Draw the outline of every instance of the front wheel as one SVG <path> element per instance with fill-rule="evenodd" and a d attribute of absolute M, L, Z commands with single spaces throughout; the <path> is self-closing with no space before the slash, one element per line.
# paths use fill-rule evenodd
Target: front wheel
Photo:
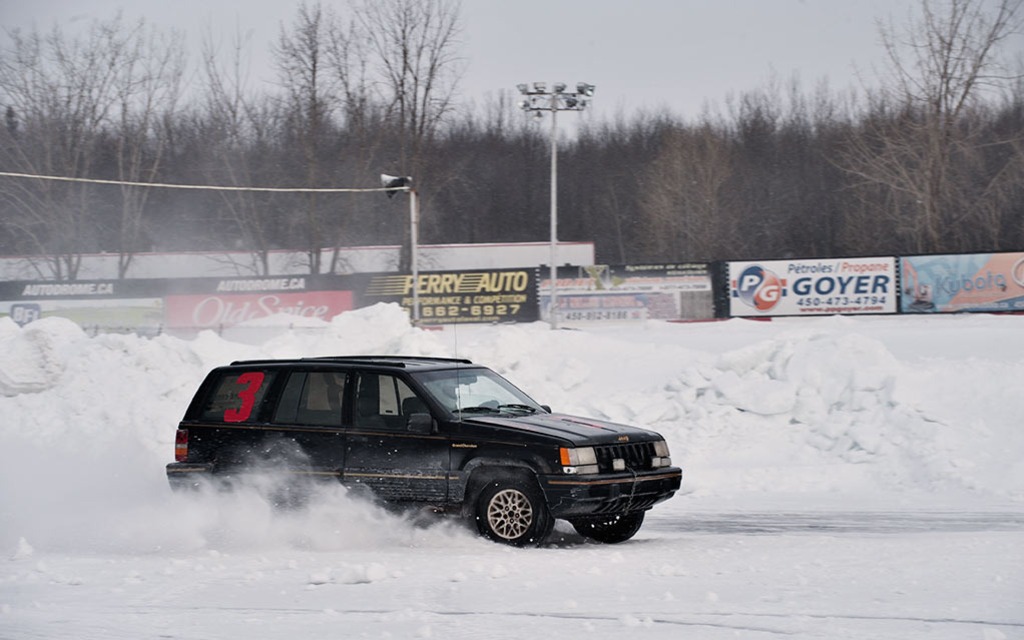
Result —
<path fill-rule="evenodd" d="M 639 530 L 644 520 L 645 511 L 638 511 L 630 513 L 611 516 L 580 518 L 570 520 L 573 526 L 580 535 L 598 542 L 611 544 L 623 542 L 633 537 Z"/>
<path fill-rule="evenodd" d="M 516 546 L 537 545 L 551 533 L 554 523 L 541 493 L 535 483 L 522 479 L 493 480 L 483 489 L 476 504 L 475 517 L 480 533 L 491 540 Z"/>

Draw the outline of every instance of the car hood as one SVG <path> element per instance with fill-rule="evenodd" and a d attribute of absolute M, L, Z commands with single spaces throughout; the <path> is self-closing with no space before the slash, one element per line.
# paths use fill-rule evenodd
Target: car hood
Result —
<path fill-rule="evenodd" d="M 496 427 L 569 441 L 578 446 L 632 442 L 641 442 L 662 439 L 657 433 L 646 429 L 594 419 L 562 414 L 538 413 L 520 416 L 489 415 L 465 417 L 462 423 L 467 424 Z"/>

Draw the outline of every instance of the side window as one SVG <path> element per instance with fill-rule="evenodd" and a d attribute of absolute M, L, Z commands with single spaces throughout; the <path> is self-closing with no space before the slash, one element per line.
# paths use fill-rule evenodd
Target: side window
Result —
<path fill-rule="evenodd" d="M 225 373 L 213 387 L 213 391 L 206 399 L 200 418 L 207 421 L 235 423 L 252 421 L 256 419 L 266 392 L 273 380 L 274 373 L 260 370 Z"/>
<path fill-rule="evenodd" d="M 295 372 L 290 375 L 284 389 L 280 403 L 273 419 L 277 423 L 289 423 L 336 427 L 341 425 L 347 374 L 343 372 L 315 372 Z"/>
<path fill-rule="evenodd" d="M 409 413 L 427 413 L 426 404 L 419 399 L 408 385 L 399 378 L 385 374 L 359 373 L 356 392 L 355 423 L 356 427 L 383 428 L 394 430 L 402 430 L 406 429 Z"/>
<path fill-rule="evenodd" d="M 417 396 L 409 386 L 402 380 L 396 378 L 396 390 L 400 414 L 407 420 L 409 416 L 415 413 L 424 413 L 429 414 L 429 410 L 425 402 Z"/>

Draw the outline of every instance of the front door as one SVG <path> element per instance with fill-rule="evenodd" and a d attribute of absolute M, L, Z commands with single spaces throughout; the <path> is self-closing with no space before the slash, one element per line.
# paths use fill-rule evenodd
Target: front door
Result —
<path fill-rule="evenodd" d="M 369 487 L 376 496 L 388 501 L 443 504 L 447 498 L 449 459 L 449 444 L 447 439 L 437 434 L 416 433 L 409 430 L 409 417 L 416 413 L 430 413 L 426 405 L 402 379 L 389 374 L 361 372 L 355 375 L 352 425 L 346 434 L 346 461 L 344 477 L 346 484 Z"/>

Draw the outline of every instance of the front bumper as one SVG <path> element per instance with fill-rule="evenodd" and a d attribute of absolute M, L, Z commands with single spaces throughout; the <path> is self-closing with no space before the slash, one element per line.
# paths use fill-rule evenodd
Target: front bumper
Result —
<path fill-rule="evenodd" d="M 615 514 L 648 509 L 654 505 L 671 497 L 681 487 L 682 470 L 674 466 L 656 471 L 637 473 L 606 474 L 585 476 L 549 475 L 540 477 L 540 483 L 553 516 L 557 518 L 592 515 Z"/>

